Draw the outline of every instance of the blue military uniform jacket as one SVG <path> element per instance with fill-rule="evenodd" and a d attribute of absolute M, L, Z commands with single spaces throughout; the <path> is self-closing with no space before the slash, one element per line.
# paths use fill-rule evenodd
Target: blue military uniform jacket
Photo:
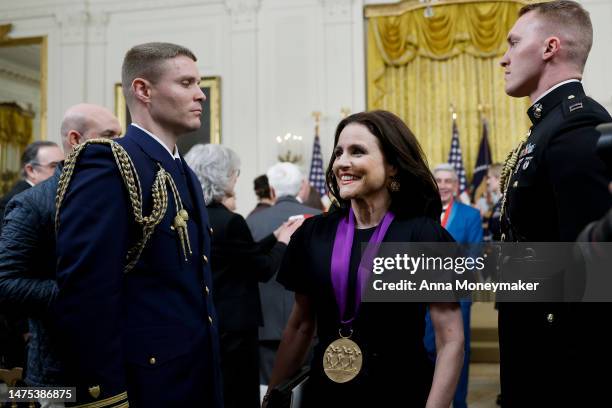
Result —
<path fill-rule="evenodd" d="M 77 403 L 84 407 L 165 407 L 222 407 L 217 324 L 211 295 L 212 278 L 208 258 L 210 253 L 211 233 L 201 187 L 195 175 L 182 159 L 177 163 L 163 146 L 137 127 L 130 126 L 126 135 L 117 141 L 129 155 L 137 171 L 142 189 L 143 215 L 149 215 L 152 205 L 152 185 L 160 165 L 172 176 L 189 217 L 187 224 L 192 253 L 186 260 L 176 231 L 171 225 L 178 211 L 171 191 L 167 186 L 168 206 L 164 217 L 154 230 L 134 268 L 124 274 L 127 252 L 141 236 L 142 229 L 136 222 L 127 189 L 108 145 L 93 144 L 86 147 L 78 159 L 74 173 L 60 208 L 57 238 L 59 293 L 55 308 L 57 336 L 61 336 L 69 386 L 77 386 Z"/>

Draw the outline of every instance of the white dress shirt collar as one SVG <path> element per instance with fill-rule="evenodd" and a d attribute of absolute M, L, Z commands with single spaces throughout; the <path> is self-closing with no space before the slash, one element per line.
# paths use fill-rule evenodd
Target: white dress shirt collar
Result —
<path fill-rule="evenodd" d="M 556 89 L 568 83 L 575 82 L 581 82 L 577 79 L 569 79 L 571 80 L 566 80 L 559 83 L 550 88 L 536 99 L 532 104 L 533 105 L 550 93 Z"/>
<path fill-rule="evenodd" d="M 174 152 L 171 152 L 169 148 L 162 142 L 163 141 L 149 131 L 145 129 L 139 125 L 133 122 L 132 121 L 131 125 L 141 130 L 150 136 L 161 145 L 162 145 L 165 150 L 169 153 L 173 160 L 174 159 L 180 159 L 180 156 L 177 148 L 175 144 L 174 148 Z"/>

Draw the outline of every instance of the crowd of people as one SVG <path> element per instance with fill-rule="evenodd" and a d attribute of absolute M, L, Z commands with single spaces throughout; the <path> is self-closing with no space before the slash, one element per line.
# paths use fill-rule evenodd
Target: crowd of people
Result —
<path fill-rule="evenodd" d="M 195 145 L 183 158 L 176 145 L 182 135 L 200 127 L 201 104 L 207 99 L 198 85 L 197 57 L 187 48 L 171 43 L 144 43 L 129 49 L 122 64 L 122 86 L 132 121 L 122 138 L 118 120 L 104 107 L 83 103 L 67 109 L 61 125 L 62 149 L 53 142 L 33 142 L 22 155 L 23 179 L 1 200 L 0 271 L 0 368 L 23 367 L 22 382 L 31 387 L 76 387 L 76 403 L 39 398 L 40 407 L 233 407 L 282 406 L 286 385 L 306 363 L 310 367 L 301 402 L 303 407 L 362 406 L 466 407 L 470 356 L 470 302 L 394 303 L 361 301 L 375 254 L 383 242 L 571 242 L 580 239 L 609 239 L 611 196 L 609 146 L 603 156 L 596 125 L 612 121 L 606 109 L 585 95 L 580 81 L 592 42 L 592 27 L 588 13 L 574 1 L 558 0 L 524 6 L 508 37 L 508 50 L 502 59 L 508 96 L 530 98 L 531 130 L 505 161 L 488 167 L 486 193 L 468 206 L 458 198 L 458 175 L 449 163 L 430 167 L 416 136 L 400 118 L 388 111 L 360 112 L 344 118 L 337 126 L 325 179 L 332 205 L 328 209 L 297 165 L 279 162 L 253 181 L 258 204 L 245 219 L 236 210 L 235 186 L 240 173 L 240 157 L 223 145 Z M 599 328 L 608 314 L 607 304 L 499 303 L 502 407 L 553 406 L 600 406 L 607 401 L 605 379 L 599 373 L 612 359 Z M 268 388 L 260 397 L 260 384 Z"/>

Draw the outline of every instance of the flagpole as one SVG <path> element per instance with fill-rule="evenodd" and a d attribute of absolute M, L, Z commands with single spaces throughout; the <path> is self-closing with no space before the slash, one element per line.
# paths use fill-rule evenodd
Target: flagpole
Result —
<path fill-rule="evenodd" d="M 313 147 L 311 159 L 310 173 L 308 178 L 311 185 L 319 194 L 322 197 L 326 197 L 325 174 L 323 167 L 323 160 L 321 150 L 319 133 L 320 131 L 320 123 L 322 115 L 320 111 L 313 111 L 312 116 L 315 121 L 315 133 L 313 143 Z"/>
<path fill-rule="evenodd" d="M 319 136 L 321 115 L 322 115 L 320 111 L 313 111 L 312 114 L 313 119 L 314 117 L 315 123 L 315 136 Z"/>

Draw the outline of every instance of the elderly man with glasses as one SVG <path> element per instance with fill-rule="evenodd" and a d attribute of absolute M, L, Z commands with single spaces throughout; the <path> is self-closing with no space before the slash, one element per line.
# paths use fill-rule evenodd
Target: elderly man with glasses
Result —
<path fill-rule="evenodd" d="M 0 199 L 0 231 L 2 227 L 1 222 L 3 220 L 6 205 L 10 200 L 14 196 L 34 185 L 38 184 L 52 176 L 57 165 L 64 159 L 64 155 L 61 149 L 56 143 L 49 141 L 35 141 L 26 147 L 21 158 L 21 173 L 22 179 L 17 182 L 9 192 Z"/>

